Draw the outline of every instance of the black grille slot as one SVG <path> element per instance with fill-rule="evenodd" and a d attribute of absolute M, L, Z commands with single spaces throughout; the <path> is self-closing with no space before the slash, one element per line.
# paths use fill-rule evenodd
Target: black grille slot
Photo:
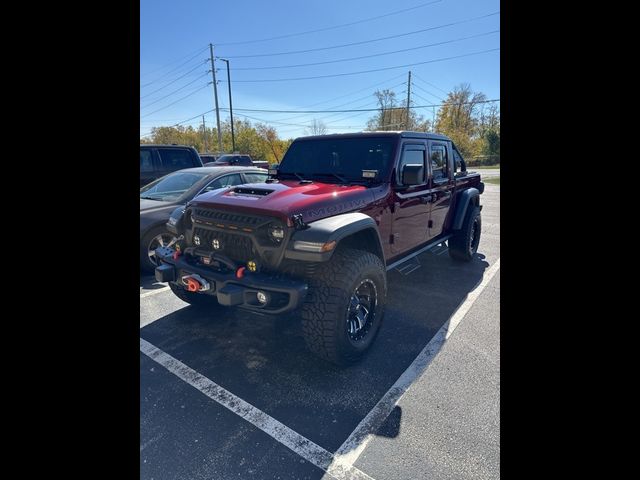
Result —
<path fill-rule="evenodd" d="M 212 250 L 228 257 L 238 262 L 246 262 L 256 257 L 253 251 L 253 245 L 251 239 L 245 236 L 226 232 L 214 231 L 196 227 L 193 233 L 200 238 L 200 248 Z M 216 250 L 213 246 L 213 239 L 218 240 L 220 248 Z"/>
<path fill-rule="evenodd" d="M 198 217 L 214 220 L 221 222 L 231 222 L 235 224 L 240 224 L 250 226 L 257 225 L 262 219 L 258 217 L 238 214 L 234 213 L 208 209 L 195 209 L 195 216 Z"/>

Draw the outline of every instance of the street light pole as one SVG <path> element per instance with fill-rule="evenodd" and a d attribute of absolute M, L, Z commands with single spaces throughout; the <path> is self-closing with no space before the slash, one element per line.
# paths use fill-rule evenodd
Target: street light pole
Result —
<path fill-rule="evenodd" d="M 232 100 L 231 89 L 230 72 L 229 61 L 223 58 L 219 58 L 220 60 L 225 62 L 227 67 L 228 87 L 229 100 L 230 110 L 231 132 L 232 140 L 232 150 L 234 153 L 236 149 L 235 147 L 234 124 L 233 119 Z"/>

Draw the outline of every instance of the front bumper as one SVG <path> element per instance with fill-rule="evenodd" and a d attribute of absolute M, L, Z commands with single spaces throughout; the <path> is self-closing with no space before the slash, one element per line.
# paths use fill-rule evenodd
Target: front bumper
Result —
<path fill-rule="evenodd" d="M 169 247 L 161 247 L 156 250 L 156 256 L 160 261 L 160 265 L 156 268 L 155 275 L 157 282 L 172 282 L 184 287 L 183 277 L 195 274 L 203 278 L 210 283 L 210 288 L 197 294 L 206 295 L 211 295 L 217 298 L 219 304 L 227 306 L 235 306 L 256 312 L 274 314 L 286 313 L 297 309 L 303 302 L 309 286 L 304 282 L 297 280 L 282 278 L 274 278 L 266 274 L 245 272 L 243 278 L 237 278 L 235 271 L 223 272 L 217 271 L 209 267 L 188 263 L 184 256 L 179 256 L 174 259 L 174 249 Z M 258 301 L 258 292 L 264 293 L 267 299 L 267 303 L 263 304 Z"/>

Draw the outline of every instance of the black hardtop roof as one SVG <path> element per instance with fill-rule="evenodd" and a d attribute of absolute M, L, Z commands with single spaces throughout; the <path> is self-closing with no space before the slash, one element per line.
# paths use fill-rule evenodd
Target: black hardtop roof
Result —
<path fill-rule="evenodd" d="M 414 138 L 448 141 L 451 141 L 447 136 L 440 134 L 428 132 L 402 131 L 369 131 L 365 132 L 345 133 L 299 137 L 294 140 L 298 141 L 336 138 L 349 138 L 372 137 L 391 137 Z"/>

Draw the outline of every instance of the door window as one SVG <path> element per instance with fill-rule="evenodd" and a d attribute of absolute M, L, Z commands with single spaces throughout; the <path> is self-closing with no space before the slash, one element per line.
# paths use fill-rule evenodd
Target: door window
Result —
<path fill-rule="evenodd" d="M 159 150 L 163 169 L 172 171 L 186 168 L 190 168 L 194 166 L 193 160 L 191 154 L 188 150 L 176 149 L 167 149 L 165 150 Z"/>
<path fill-rule="evenodd" d="M 448 160 L 446 147 L 443 145 L 431 145 L 431 166 L 432 170 L 433 180 L 436 181 L 448 178 Z"/>
<path fill-rule="evenodd" d="M 153 164 L 153 160 L 152 151 L 148 149 L 140 150 L 140 173 L 152 172 L 154 171 Z"/>
<path fill-rule="evenodd" d="M 398 180 L 398 185 L 403 185 L 402 172 L 404 165 L 411 164 L 419 164 L 425 166 L 425 150 L 423 146 L 417 145 L 409 145 L 406 146 L 399 163 L 398 174 L 397 172 Z"/>
<path fill-rule="evenodd" d="M 229 186 L 234 186 L 243 183 L 240 174 L 231 174 L 220 177 L 211 182 L 202 192 L 207 192 Z"/>

